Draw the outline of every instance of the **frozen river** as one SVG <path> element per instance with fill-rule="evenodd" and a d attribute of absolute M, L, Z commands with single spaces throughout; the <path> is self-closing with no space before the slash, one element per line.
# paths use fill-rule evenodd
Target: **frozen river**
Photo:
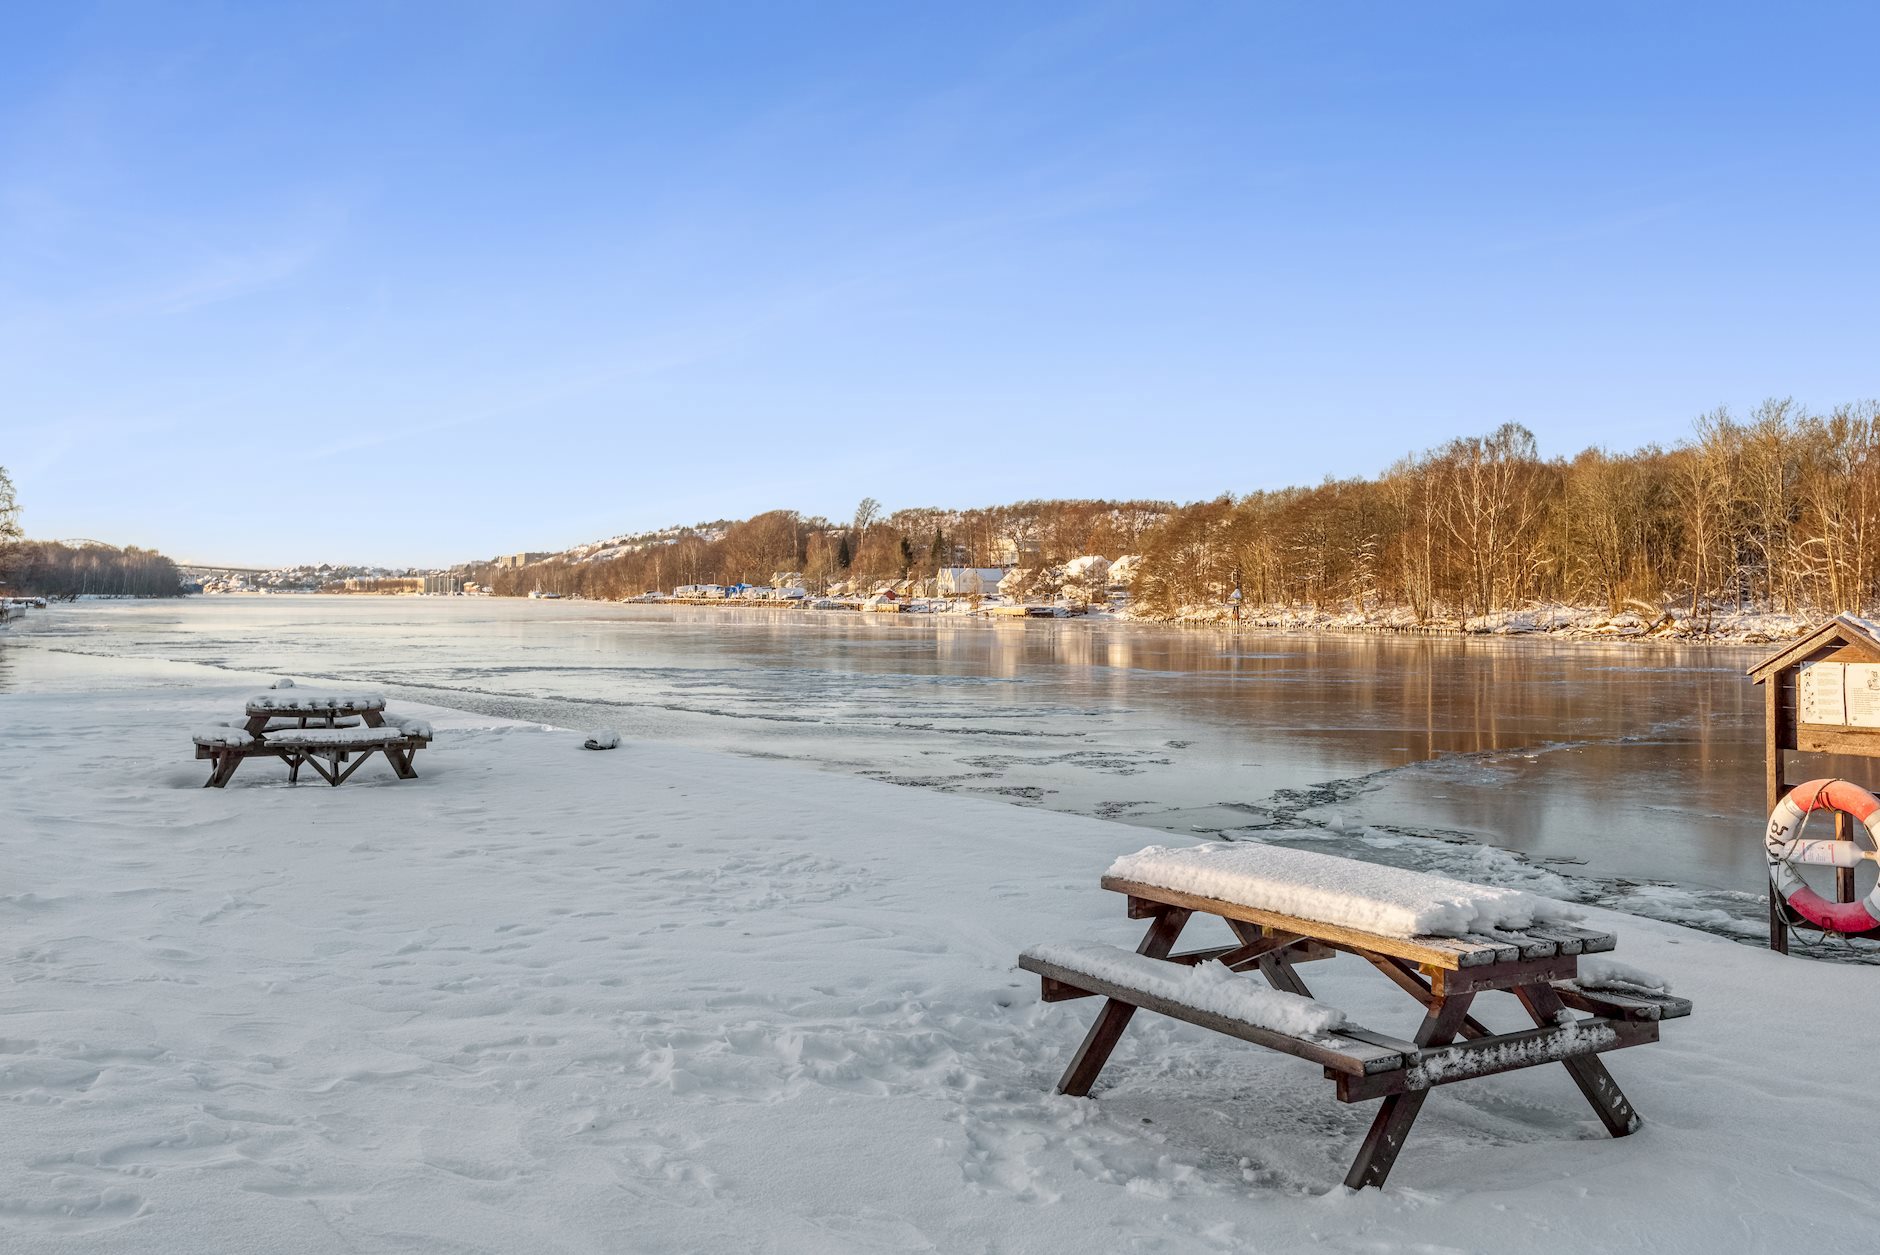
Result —
<path fill-rule="evenodd" d="M 373 685 L 399 697 L 581 728 L 611 725 L 628 737 L 678 741 L 875 777 L 894 783 L 1106 817 L 1176 836 L 1257 834 L 1333 844 L 1355 855 L 1539 887 L 1739 935 L 1755 935 L 1761 923 L 1760 695 L 1742 675 L 1759 651 L 1435 638 L 1245 636 L 1087 621 L 1013 621 L 479 599 L 255 597 L 77 604 L 39 611 L 0 648 L 0 690 L 83 682 L 84 654 Z M 893 840 L 892 803 L 884 815 L 830 815 L 830 823 L 869 823 Z M 189 669 L 167 668 L 164 682 L 188 683 Z M 761 814 L 725 816 L 761 829 Z"/>

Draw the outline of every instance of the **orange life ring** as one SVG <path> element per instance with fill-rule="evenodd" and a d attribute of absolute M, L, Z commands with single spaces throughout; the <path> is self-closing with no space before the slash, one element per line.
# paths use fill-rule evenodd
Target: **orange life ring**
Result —
<path fill-rule="evenodd" d="M 1880 928 L 1880 882 L 1862 902 L 1832 903 L 1809 887 L 1796 870 L 1796 865 L 1809 864 L 1851 868 L 1870 856 L 1849 840 L 1800 838 L 1807 815 L 1816 810 L 1843 811 L 1862 823 L 1880 848 L 1880 799 L 1862 787 L 1841 779 L 1816 779 L 1796 786 L 1779 802 L 1770 817 L 1765 842 L 1772 884 L 1793 910 L 1814 925 L 1838 933 L 1854 934 Z"/>

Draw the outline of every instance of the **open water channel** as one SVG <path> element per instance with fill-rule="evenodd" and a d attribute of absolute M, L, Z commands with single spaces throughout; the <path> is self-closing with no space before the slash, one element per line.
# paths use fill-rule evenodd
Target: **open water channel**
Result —
<path fill-rule="evenodd" d="M 165 661 L 379 687 L 396 697 L 578 728 L 612 726 L 629 738 L 675 740 L 929 789 L 1104 817 L 1184 840 L 1213 835 L 1315 843 L 1357 856 L 1529 887 L 1752 938 L 1762 931 L 1760 692 L 1742 674 L 1760 650 L 1517 640 L 1236 634 L 1099 621 L 1026 621 L 482 599 L 260 596 L 72 604 L 38 612 L 0 648 L 0 690 L 58 683 L 59 658 L 78 654 Z M 830 824 L 867 823 L 892 840 L 892 801 L 880 815 L 830 815 Z"/>

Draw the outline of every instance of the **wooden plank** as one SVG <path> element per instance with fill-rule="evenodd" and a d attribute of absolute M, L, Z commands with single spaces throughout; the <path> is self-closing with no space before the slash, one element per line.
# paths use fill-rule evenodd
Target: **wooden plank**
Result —
<path fill-rule="evenodd" d="M 1024 956 L 1018 966 L 1064 984 L 1073 985 L 1129 1005 L 1208 1028 L 1228 1036 L 1316 1062 L 1341 1075 L 1363 1076 L 1405 1067 L 1408 1056 L 1398 1047 L 1375 1043 L 1393 1040 L 1369 1033 L 1359 1036 L 1348 1030 L 1327 1034 L 1323 1040 L 1303 1038 L 1272 1030 L 1060 966 Z"/>
<path fill-rule="evenodd" d="M 1338 1076 L 1338 1100 L 1353 1103 L 1378 1097 L 1407 1096 L 1443 1085 L 1554 1062 L 1563 1062 L 1658 1040 L 1658 1023 L 1592 1018 L 1566 1026 L 1552 1024 L 1485 1037 L 1426 1051 L 1403 1072 L 1361 1077 Z"/>
<path fill-rule="evenodd" d="M 1433 993 L 1440 997 L 1449 997 L 1461 993 L 1511 989 L 1534 982 L 1573 978 L 1577 974 L 1578 956 L 1556 956 L 1549 958 L 1474 966 L 1456 970 L 1433 969 L 1428 972 Z"/>
<path fill-rule="evenodd" d="M 1880 756 L 1880 730 L 1823 725 L 1802 724 L 1797 727 L 1794 745 L 1787 747 L 1806 753 L 1830 753 L 1869 757 Z"/>
<path fill-rule="evenodd" d="M 1587 990 L 1571 980 L 1552 982 L 1552 987 L 1567 1007 L 1605 1017 L 1629 1020 L 1656 1020 L 1682 1018 L 1691 1015 L 1692 1005 L 1689 1000 L 1665 995 L 1636 994 L 1610 990 Z"/>
<path fill-rule="evenodd" d="M 1535 959 L 1552 957 L 1560 953 L 1561 940 L 1543 932 L 1537 927 L 1518 932 L 1496 929 L 1485 930 L 1485 936 L 1492 940 L 1515 946 L 1521 959 Z"/>
<path fill-rule="evenodd" d="M 1616 934 L 1587 929 L 1574 925 L 1554 925 L 1551 930 L 1578 938 L 1581 943 L 1581 952 L 1588 954 L 1608 952 L 1616 948 L 1617 942 Z"/>
<path fill-rule="evenodd" d="M 1067 984 L 1049 976 L 1043 976 L 1041 980 L 1041 1001 L 1051 1003 L 1100 996 L 1094 991 Z"/>
<path fill-rule="evenodd" d="M 1300 918 L 1204 896 L 1153 886 L 1105 875 L 1100 882 L 1103 888 L 1130 896 L 1130 914 L 1138 919 L 1156 904 L 1177 905 L 1234 920 L 1297 933 L 1343 948 L 1394 955 L 1420 963 L 1453 970 L 1468 966 L 1495 962 L 1504 950 L 1513 950 L 1498 943 L 1486 945 L 1439 937 L 1397 938 Z"/>
<path fill-rule="evenodd" d="M 1419 1049 L 1414 1041 L 1347 1024 L 1339 1030 L 1340 1035 L 1376 1046 L 1382 1049 L 1394 1052 L 1411 1059 L 1418 1053 Z"/>
<path fill-rule="evenodd" d="M 1529 930 L 1532 935 L 1547 937 L 1555 943 L 1559 955 L 1578 955 L 1584 951 L 1584 938 L 1580 931 L 1553 926 L 1537 925 Z"/>
<path fill-rule="evenodd" d="M 1506 940 L 1485 934 L 1477 933 L 1462 935 L 1461 940 L 1494 949 L 1494 957 L 1491 961 L 1495 963 L 1507 963 L 1520 961 L 1527 957 L 1524 953 L 1521 945 L 1512 940 Z M 1557 947 L 1547 942 L 1542 952 L 1534 957 L 1551 957 L 1557 953 Z"/>

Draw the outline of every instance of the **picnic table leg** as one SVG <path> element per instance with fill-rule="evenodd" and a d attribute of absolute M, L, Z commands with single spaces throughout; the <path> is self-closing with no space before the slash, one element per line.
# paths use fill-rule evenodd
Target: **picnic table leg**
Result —
<path fill-rule="evenodd" d="M 300 755 L 294 755 L 286 758 L 290 769 L 289 779 L 290 785 L 297 784 L 298 773 L 304 756 Z"/>
<path fill-rule="evenodd" d="M 333 783 L 333 776 L 327 769 L 319 757 L 313 753 L 306 753 L 301 756 L 301 760 L 306 765 L 312 767 L 316 774 L 329 783 Z"/>
<path fill-rule="evenodd" d="M 1057 1092 L 1076 1097 L 1086 1097 L 1137 1008 L 1114 999 L 1106 999 L 1105 1003 L 1059 1082 Z M 1186 908 L 1163 906 L 1158 911 L 1136 953 L 1160 960 L 1168 955 L 1192 912 Z"/>
<path fill-rule="evenodd" d="M 1642 1121 L 1601 1061 L 1596 1056 L 1586 1055 L 1562 1061 L 1580 1090 L 1613 1137 L 1622 1137 L 1638 1130 Z M 1537 1025 L 1555 1024 L 1565 1007 L 1557 991 L 1547 984 L 1518 986 L 1514 991 Z"/>
<path fill-rule="evenodd" d="M 335 786 L 344 782 L 366 762 L 379 747 L 368 747 L 360 753 L 358 758 L 342 773 L 332 781 Z M 388 762 L 392 761 L 390 748 L 385 748 L 384 752 L 387 758 Z M 395 772 L 398 764 L 392 762 Z"/>
<path fill-rule="evenodd" d="M 1345 1181 L 1348 1188 L 1356 1189 L 1368 1186 L 1382 1186 L 1430 1091 L 1426 1089 L 1391 1095 L 1384 1098 Z M 1415 1037 L 1416 1044 L 1424 1048 L 1447 1045 L 1456 1037 L 1465 1022 L 1473 994 L 1460 994 L 1434 1001 Z"/>
<path fill-rule="evenodd" d="M 224 750 L 212 759 L 213 769 L 210 779 L 206 782 L 205 787 L 224 788 L 242 760 L 242 754 Z"/>

